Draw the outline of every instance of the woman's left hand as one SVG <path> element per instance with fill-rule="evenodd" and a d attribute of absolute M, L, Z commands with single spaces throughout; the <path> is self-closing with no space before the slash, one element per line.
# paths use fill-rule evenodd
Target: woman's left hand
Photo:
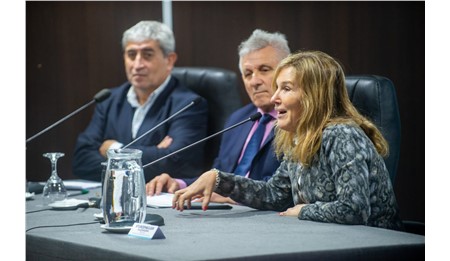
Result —
<path fill-rule="evenodd" d="M 280 216 L 293 216 L 298 217 L 298 216 L 300 212 L 302 207 L 306 205 L 304 204 L 299 204 L 295 206 L 287 209 L 286 211 L 282 212 L 279 213 Z"/>

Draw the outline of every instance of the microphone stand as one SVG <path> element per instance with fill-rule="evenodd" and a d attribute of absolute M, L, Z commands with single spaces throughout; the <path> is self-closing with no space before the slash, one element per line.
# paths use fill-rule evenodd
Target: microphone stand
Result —
<path fill-rule="evenodd" d="M 36 134 L 26 140 L 27 143 L 32 140 L 36 138 L 42 134 L 46 132 L 54 127 L 72 116 L 79 112 L 83 110 L 90 105 L 96 101 L 94 100 L 92 100 L 92 101 L 88 103 L 71 113 L 53 124 Z"/>
<path fill-rule="evenodd" d="M 159 127 L 173 118 L 182 112 L 186 110 L 197 103 L 200 102 L 201 98 L 199 97 L 196 98 L 196 99 L 191 102 L 183 108 L 170 116 L 170 117 L 164 120 L 137 138 L 123 147 L 121 148 L 124 149 L 128 147 L 136 142 Z"/>
<path fill-rule="evenodd" d="M 245 123 L 249 121 L 255 121 L 262 117 L 261 113 L 257 112 L 257 113 L 252 115 L 247 119 L 242 121 L 222 130 L 202 139 L 189 145 L 184 147 L 153 161 L 143 166 L 143 168 L 145 168 L 158 162 L 179 152 L 187 149 L 200 143 L 210 139 L 229 130 Z"/>
<path fill-rule="evenodd" d="M 64 121 L 79 112 L 83 110 L 95 102 L 100 102 L 104 100 L 109 97 L 111 93 L 110 93 L 109 89 L 103 89 L 94 96 L 94 99 L 81 107 L 53 124 L 36 134 L 26 140 L 26 143 L 36 138 Z"/>

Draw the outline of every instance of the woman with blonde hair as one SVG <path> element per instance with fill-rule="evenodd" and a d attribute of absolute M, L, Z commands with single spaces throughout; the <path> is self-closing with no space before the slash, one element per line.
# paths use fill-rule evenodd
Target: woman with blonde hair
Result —
<path fill-rule="evenodd" d="M 292 54 L 280 62 L 276 70 L 273 85 L 275 92 L 271 100 L 275 105 L 277 113 L 275 148 L 278 157 L 284 159 L 269 182 L 256 181 L 216 170 L 207 171 L 192 185 L 175 193 L 173 207 L 182 212 L 185 201 L 189 205 L 191 199 L 203 197 L 203 210 L 207 209 L 211 193 L 215 192 L 248 206 L 259 209 L 281 211 L 280 216 L 295 216 L 302 220 L 306 220 L 354 225 L 358 224 L 398 230 L 402 229 L 396 199 L 386 166 L 382 157 L 388 155 L 388 145 L 381 133 L 373 123 L 358 112 L 349 99 L 345 85 L 345 76 L 342 68 L 336 60 L 321 51 L 305 51 Z"/>

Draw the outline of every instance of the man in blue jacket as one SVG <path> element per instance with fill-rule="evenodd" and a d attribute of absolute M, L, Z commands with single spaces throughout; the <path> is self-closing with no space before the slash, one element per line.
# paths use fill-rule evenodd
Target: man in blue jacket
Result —
<path fill-rule="evenodd" d="M 291 53 L 284 35 L 279 33 L 269 33 L 257 28 L 249 38 L 239 45 L 239 67 L 247 93 L 252 103 L 240 108 L 231 115 L 225 124 L 225 128 L 244 120 L 256 112 L 271 115 L 271 120 L 265 125 L 262 138 L 258 145 L 260 149 L 249 159 L 249 165 L 245 167 L 247 145 L 257 131 L 257 127 L 262 118 L 256 122 L 248 122 L 224 133 L 221 140 L 219 153 L 213 164 L 213 168 L 258 180 L 269 180 L 280 164 L 273 151 L 272 142 L 274 135 L 273 127 L 276 116 L 273 105 L 270 101 L 273 91 L 271 86 L 274 72 L 279 62 Z M 146 185 L 148 195 L 160 194 L 164 190 L 172 193 L 192 183 L 197 178 L 187 179 L 175 179 L 165 173 L 156 177 Z M 222 197 L 215 193 L 211 201 L 234 203 L 231 199 Z"/>
<path fill-rule="evenodd" d="M 84 179 L 100 181 L 102 168 L 100 164 L 106 160 L 108 149 L 120 148 L 127 145 L 158 124 L 200 97 L 170 75 L 177 58 L 175 51 L 175 42 L 172 30 L 164 24 L 154 21 L 142 21 L 124 32 L 122 40 L 125 68 L 128 81 L 118 87 L 111 90 L 111 97 L 96 106 L 92 120 L 84 132 L 79 135 L 76 145 L 73 163 L 73 174 Z M 199 102 L 175 117 L 152 132 L 133 143 L 129 148 L 142 150 L 142 164 L 144 165 L 205 137 L 207 132 L 207 104 L 205 99 L 201 98 Z M 159 173 L 166 172 L 173 173 L 179 178 L 196 177 L 202 169 L 204 148 L 200 145 L 188 151 L 174 155 L 144 169 L 145 177 L 147 182 Z"/>

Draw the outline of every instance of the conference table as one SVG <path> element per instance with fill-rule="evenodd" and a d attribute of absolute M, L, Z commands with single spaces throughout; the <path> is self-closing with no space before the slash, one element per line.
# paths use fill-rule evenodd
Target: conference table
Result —
<path fill-rule="evenodd" d="M 166 238 L 162 239 L 147 239 L 132 237 L 126 234 L 113 233 L 102 228 L 95 216 L 102 211 L 97 208 L 87 208 L 72 210 L 50 210 L 44 206 L 41 194 L 36 194 L 33 199 L 26 201 L 26 260 L 201 260 L 381 260 L 400 260 L 409 259 L 418 260 L 425 259 L 425 237 L 415 234 L 359 225 L 342 225 L 298 220 L 294 217 L 283 217 L 272 211 L 262 211 L 234 204 L 231 209 L 204 210 L 198 209 L 180 212 L 169 208 L 147 208 L 147 213 L 158 215 L 164 219 L 164 225 L 158 227 Z M 99 189 L 95 189 L 84 195 L 76 196 L 77 199 L 85 199 L 101 195 Z"/>

